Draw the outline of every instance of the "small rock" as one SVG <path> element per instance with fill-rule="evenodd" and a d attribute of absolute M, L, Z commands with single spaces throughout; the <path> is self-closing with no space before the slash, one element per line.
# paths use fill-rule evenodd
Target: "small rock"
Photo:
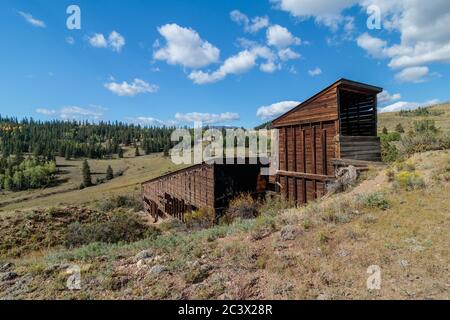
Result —
<path fill-rule="evenodd" d="M 136 265 L 139 269 L 140 268 L 144 267 L 146 264 L 145 260 L 143 259 L 142 259 L 140 260 L 136 263 Z"/>
<path fill-rule="evenodd" d="M 267 228 L 264 228 L 257 230 L 251 233 L 250 238 L 255 241 L 261 240 L 265 238 L 266 238 L 272 234 L 272 233 L 271 229 Z"/>
<path fill-rule="evenodd" d="M 167 271 L 167 267 L 162 265 L 155 265 L 150 269 L 149 273 L 154 276 L 157 276 L 166 271 Z"/>
<path fill-rule="evenodd" d="M 400 262 L 400 266 L 405 267 L 409 266 L 409 262 L 406 260 L 401 260 Z"/>
<path fill-rule="evenodd" d="M 135 256 L 135 260 L 137 261 L 145 259 L 149 259 L 150 258 L 154 255 L 152 250 L 143 250 Z"/>
<path fill-rule="evenodd" d="M 347 257 L 349 254 L 349 252 L 344 249 L 342 249 L 338 251 L 338 256 L 341 257 Z"/>
<path fill-rule="evenodd" d="M 104 262 L 108 261 L 108 257 L 106 256 L 101 256 L 100 258 L 99 256 L 99 261 Z"/>
<path fill-rule="evenodd" d="M 288 225 L 288 226 L 283 227 L 282 231 L 281 229 L 280 239 L 283 241 L 295 240 L 296 238 L 299 234 L 299 230 L 297 228 Z"/>
<path fill-rule="evenodd" d="M 8 263 L 4 264 L 1 268 L 0 266 L 0 272 L 6 272 L 11 270 L 14 266 L 14 264 L 12 263 Z"/>
<path fill-rule="evenodd" d="M 323 300 L 321 301 L 326 300 L 331 300 L 329 295 L 327 294 L 322 293 L 317 296 L 317 300 Z"/>
<path fill-rule="evenodd" d="M 0 273 L 0 281 L 4 282 L 5 281 L 9 281 L 14 279 L 17 278 L 18 275 L 14 272 L 3 272 L 5 273 Z"/>

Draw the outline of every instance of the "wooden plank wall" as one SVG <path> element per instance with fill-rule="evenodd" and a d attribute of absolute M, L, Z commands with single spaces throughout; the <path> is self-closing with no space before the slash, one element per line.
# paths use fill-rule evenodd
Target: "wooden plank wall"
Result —
<path fill-rule="evenodd" d="M 337 95 L 337 87 L 333 86 L 328 89 L 307 103 L 303 104 L 300 109 L 294 109 L 272 123 L 274 127 L 281 127 L 301 124 L 306 123 L 310 123 L 334 120 L 338 120 Z"/>
<path fill-rule="evenodd" d="M 280 168 L 278 174 L 279 183 L 281 184 L 281 193 L 290 201 L 300 203 L 304 203 L 319 198 L 326 193 L 326 181 L 333 180 L 335 175 L 332 160 L 336 155 L 336 145 L 335 140 L 337 121 L 322 122 L 296 125 L 283 127 L 279 129 L 279 146 Z"/>
<path fill-rule="evenodd" d="M 348 159 L 368 161 L 373 161 L 377 162 L 381 161 L 381 143 L 379 137 L 365 136 L 339 136 L 340 148 L 340 158 L 344 159 Z"/>
<path fill-rule="evenodd" d="M 185 212 L 201 208 L 209 208 L 214 209 L 214 167 L 204 164 L 190 168 L 147 182 L 142 185 L 142 193 L 145 209 L 154 216 L 165 214 L 173 216 L 183 221 Z"/>
<path fill-rule="evenodd" d="M 280 166 L 277 177 L 281 192 L 288 200 L 299 203 L 305 203 L 320 197 L 326 193 L 326 183 L 335 179 L 335 169 L 332 159 L 347 158 L 364 160 L 379 161 L 379 141 L 376 137 L 377 107 L 376 94 L 379 92 L 377 88 L 368 88 L 363 85 L 356 83 L 350 85 L 338 82 L 309 99 L 305 102 L 274 121 L 273 126 L 279 130 L 279 154 Z"/>

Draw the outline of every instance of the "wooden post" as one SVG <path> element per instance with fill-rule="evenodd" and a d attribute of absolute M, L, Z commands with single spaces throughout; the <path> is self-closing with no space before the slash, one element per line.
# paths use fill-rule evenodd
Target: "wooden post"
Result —
<path fill-rule="evenodd" d="M 324 128 L 322 131 L 322 151 L 323 169 L 323 175 L 327 175 L 328 174 L 328 170 L 327 165 L 328 165 L 327 160 L 327 132 Z"/>

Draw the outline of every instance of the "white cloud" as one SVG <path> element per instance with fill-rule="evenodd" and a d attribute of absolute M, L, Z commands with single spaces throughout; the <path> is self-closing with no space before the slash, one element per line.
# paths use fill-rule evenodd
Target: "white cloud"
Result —
<path fill-rule="evenodd" d="M 282 68 L 282 62 L 300 58 L 300 54 L 292 50 L 289 46 L 301 44 L 301 40 L 293 35 L 285 28 L 278 25 L 272 26 L 268 29 L 267 36 L 268 43 L 276 48 L 272 48 L 244 38 L 237 39 L 238 44 L 244 49 L 229 57 L 215 70 L 198 70 L 219 61 L 220 51 L 209 43 L 201 38 L 195 30 L 181 27 L 175 24 L 168 24 L 157 29 L 167 42 L 163 47 L 157 39 L 154 44 L 155 51 L 153 56 L 155 60 L 163 60 L 170 64 L 196 69 L 189 73 L 188 78 L 197 84 L 215 83 L 224 79 L 229 75 L 237 75 L 247 72 L 258 65 L 261 72 L 272 73 Z M 230 15 L 232 20 L 249 27 L 248 32 L 252 32 L 269 24 L 262 19 L 251 19 L 235 9 Z"/>
<path fill-rule="evenodd" d="M 278 55 L 279 57 L 282 61 L 286 61 L 291 60 L 298 59 L 302 56 L 300 54 L 294 51 L 290 48 L 285 48 L 287 49 L 282 49 L 278 51 Z"/>
<path fill-rule="evenodd" d="M 250 20 L 247 16 L 238 10 L 235 10 L 230 13 L 230 17 L 232 21 L 240 25 L 244 25 L 244 31 L 248 33 L 255 33 L 262 29 L 263 29 L 269 26 L 269 20 L 267 16 L 261 17 L 255 17 Z"/>
<path fill-rule="evenodd" d="M 287 29 L 279 25 L 273 25 L 268 28 L 266 36 L 267 36 L 267 41 L 268 45 L 274 46 L 280 49 L 286 48 L 292 45 L 298 45 L 301 43 L 300 39 L 292 35 L 292 33 Z"/>
<path fill-rule="evenodd" d="M 344 0 L 340 1 L 330 0 L 270 0 L 280 9 L 288 12 L 294 16 L 303 19 L 314 18 L 316 22 L 324 24 L 336 30 L 342 23 L 347 33 L 353 29 L 354 22 L 343 15 L 344 11 L 358 4 L 364 11 L 371 5 L 376 5 L 381 9 L 383 27 L 391 32 L 398 32 L 400 41 L 390 41 L 372 36 L 366 33 L 357 38 L 358 45 L 369 53 L 372 57 L 380 59 L 384 58 L 390 60 L 388 65 L 393 69 L 403 69 L 413 67 L 424 66 L 434 63 L 450 63 L 450 33 L 448 29 L 450 22 L 450 1 L 444 0 L 425 1 L 421 0 Z"/>
<path fill-rule="evenodd" d="M 403 82 L 410 82 L 417 83 L 422 82 L 424 81 L 424 77 L 429 74 L 429 68 L 427 67 L 411 67 L 403 70 L 395 75 L 395 77 L 398 81 Z"/>
<path fill-rule="evenodd" d="M 409 0 L 405 1 L 397 0 L 390 1 L 384 0 L 361 0 L 361 4 L 364 8 L 371 4 L 377 5 L 381 8 L 383 15 L 383 26 L 392 31 L 397 31 L 400 35 L 400 41 L 397 43 L 389 44 L 384 40 L 372 37 L 377 45 L 370 47 L 359 45 L 367 50 L 371 55 L 377 58 L 386 58 L 390 59 L 389 66 L 394 69 L 402 69 L 427 65 L 433 63 L 450 63 L 450 34 L 447 29 L 450 24 L 450 2 L 446 0 L 427 1 L 415 0 Z"/>
<path fill-rule="evenodd" d="M 103 34 L 97 33 L 90 37 L 89 36 L 88 40 L 91 46 L 97 48 L 106 48 L 108 45 L 107 41 Z"/>
<path fill-rule="evenodd" d="M 393 101 L 401 99 L 401 95 L 400 93 L 396 93 L 391 95 L 387 90 L 384 90 L 384 91 L 379 94 L 378 93 L 377 100 L 378 98 L 378 103 L 382 104 L 389 103 Z"/>
<path fill-rule="evenodd" d="M 113 51 L 120 52 L 122 48 L 125 44 L 126 43 L 125 39 L 122 35 L 115 31 L 112 31 L 108 38 L 108 42 L 110 46 L 111 46 Z"/>
<path fill-rule="evenodd" d="M 37 111 L 35 112 L 48 116 L 56 114 L 56 111 L 54 110 L 43 108 L 39 108 L 35 110 Z"/>
<path fill-rule="evenodd" d="M 245 72 L 249 70 L 255 66 L 257 57 L 258 57 L 253 51 L 245 50 L 240 52 L 236 55 L 226 59 L 222 66 L 216 71 L 211 73 L 200 71 L 195 71 L 190 74 L 189 77 L 192 80 L 197 84 L 213 83 L 223 79 L 230 74 L 240 74 Z"/>
<path fill-rule="evenodd" d="M 322 74 L 322 70 L 318 67 L 315 67 L 317 68 L 308 71 L 308 74 L 313 77 L 316 76 L 320 75 Z"/>
<path fill-rule="evenodd" d="M 99 106 L 91 105 L 87 108 L 75 106 L 66 106 L 59 109 L 58 110 L 41 108 L 36 109 L 36 112 L 42 114 L 46 116 L 55 116 L 55 115 L 59 117 L 63 120 L 93 120 L 95 121 L 101 119 L 103 116 L 103 111 L 107 109 Z"/>
<path fill-rule="evenodd" d="M 69 36 L 67 37 L 66 38 L 66 44 L 67 42 L 70 46 L 71 45 L 75 44 L 75 39 L 73 37 Z"/>
<path fill-rule="evenodd" d="M 43 28 L 47 27 L 46 26 L 45 22 L 41 20 L 36 19 L 29 13 L 19 11 L 19 14 L 30 24 L 36 27 Z"/>
<path fill-rule="evenodd" d="M 263 106 L 259 108 L 256 115 L 261 119 L 265 120 L 274 118 L 283 114 L 300 104 L 300 102 L 296 101 L 283 101 L 267 106 Z"/>
<path fill-rule="evenodd" d="M 131 118 L 127 118 L 130 122 L 144 126 L 164 126 L 167 124 L 164 121 L 156 118 L 143 116 L 138 116 L 140 117 Z"/>
<path fill-rule="evenodd" d="M 269 62 L 263 63 L 260 66 L 260 70 L 263 72 L 268 73 L 272 73 L 276 71 L 281 69 L 281 66 L 278 64 L 272 61 L 267 61 Z"/>
<path fill-rule="evenodd" d="M 422 103 L 414 102 L 412 102 L 400 101 L 390 105 L 380 110 L 380 113 L 391 112 L 396 112 L 402 110 L 412 110 L 416 109 L 420 107 L 425 107 L 437 104 L 439 103 L 439 99 L 434 99 Z"/>
<path fill-rule="evenodd" d="M 343 20 L 341 13 L 344 9 L 350 7 L 358 2 L 358 0 L 338 0 L 340 1 L 332 0 L 270 0 L 275 4 L 278 9 L 288 12 L 295 17 L 302 19 L 314 18 L 316 22 L 327 26 L 335 30 L 337 29 L 339 25 Z"/>
<path fill-rule="evenodd" d="M 257 65 L 258 58 L 266 60 L 260 65 L 260 70 L 267 73 L 271 73 L 281 68 L 281 66 L 276 62 L 277 56 L 268 47 L 262 46 L 255 46 L 255 47 L 246 49 L 227 59 L 225 61 L 216 71 L 210 73 L 202 71 L 194 71 L 190 73 L 189 78 L 197 84 L 204 84 L 213 83 L 222 80 L 231 74 L 238 75 L 248 71 Z"/>
<path fill-rule="evenodd" d="M 175 24 L 167 24 L 158 28 L 159 33 L 165 38 L 166 45 L 154 52 L 154 59 L 166 61 L 168 64 L 175 65 L 180 65 L 184 67 L 195 68 L 199 68 L 207 66 L 218 61 L 220 56 L 220 50 L 208 42 L 202 39 L 196 31 L 190 28 L 185 28 Z"/>
<path fill-rule="evenodd" d="M 124 82 L 120 83 L 112 82 L 107 83 L 103 86 L 115 94 L 119 96 L 126 96 L 130 97 L 135 96 L 139 94 L 150 93 L 154 93 L 158 91 L 159 87 L 155 85 L 146 82 L 140 79 L 134 79 L 132 83 Z"/>
<path fill-rule="evenodd" d="M 110 48 L 114 51 L 117 52 L 121 52 L 122 48 L 125 44 L 126 42 L 124 37 L 119 33 L 115 31 L 112 31 L 108 37 L 108 40 L 103 34 L 99 33 L 95 33 L 92 37 L 88 37 L 88 40 L 91 46 L 97 48 Z"/>
<path fill-rule="evenodd" d="M 75 106 L 71 106 L 67 107 L 64 107 L 58 111 L 59 114 L 62 119 L 70 120 L 73 119 L 93 119 L 97 120 L 101 118 L 104 114 L 100 110 L 88 109 Z"/>
<path fill-rule="evenodd" d="M 231 113 L 229 112 L 218 114 L 202 113 L 194 112 L 192 113 L 183 114 L 181 113 L 176 113 L 175 118 L 177 121 L 184 122 L 202 122 L 206 124 L 217 124 L 226 122 L 235 121 L 240 119 L 240 115 L 236 113 Z"/>
<path fill-rule="evenodd" d="M 375 37 L 370 36 L 367 32 L 357 38 L 357 42 L 358 46 L 362 48 L 368 52 L 368 54 L 375 58 L 379 58 L 384 57 L 386 53 L 385 53 L 387 42 Z"/>

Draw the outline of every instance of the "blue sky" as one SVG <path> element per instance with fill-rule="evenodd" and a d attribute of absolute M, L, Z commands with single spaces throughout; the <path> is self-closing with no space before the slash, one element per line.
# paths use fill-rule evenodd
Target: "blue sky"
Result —
<path fill-rule="evenodd" d="M 263 0 L 257 1 L 229 0 L 217 1 L 199 0 L 62 1 L 41 0 L 25 1 L 2 0 L 0 4 L 0 35 L 3 43 L 0 52 L 0 113 L 4 115 L 50 119 L 117 120 L 145 124 L 184 124 L 196 119 L 211 124 L 253 126 L 276 116 L 342 77 L 383 87 L 386 91 L 380 98 L 380 106 L 395 110 L 450 100 L 448 80 L 450 56 L 450 1 L 436 0 L 425 4 L 421 1 L 353 0 Z M 66 8 L 73 3 L 81 8 L 81 30 L 68 30 Z M 367 24 L 367 7 L 374 4 L 381 10 L 381 29 L 368 29 Z"/>

